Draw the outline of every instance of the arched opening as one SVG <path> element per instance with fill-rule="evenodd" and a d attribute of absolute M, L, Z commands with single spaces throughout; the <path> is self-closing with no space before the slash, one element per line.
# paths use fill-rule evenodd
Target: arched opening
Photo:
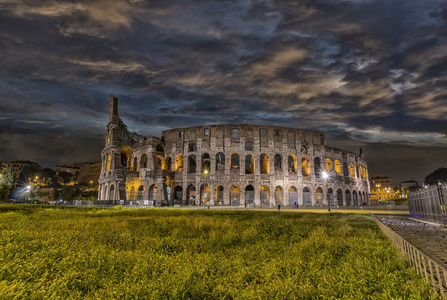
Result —
<path fill-rule="evenodd" d="M 331 206 L 335 205 L 334 200 L 334 194 L 332 188 L 329 188 L 327 192 L 327 201 Z"/>
<path fill-rule="evenodd" d="M 357 191 L 356 193 L 355 189 L 352 194 L 353 205 L 356 206 L 358 205 Z"/>
<path fill-rule="evenodd" d="M 111 157 L 112 156 L 108 155 L 107 156 L 106 171 L 109 171 L 111 167 Z"/>
<path fill-rule="evenodd" d="M 209 186 L 206 184 L 202 184 L 200 188 L 200 201 L 199 205 L 209 205 Z"/>
<path fill-rule="evenodd" d="M 230 196 L 231 206 L 239 206 L 240 204 L 240 187 L 235 185 L 232 185 L 230 189 Z"/>
<path fill-rule="evenodd" d="M 254 187 L 251 185 L 247 185 L 245 189 L 245 204 L 248 205 L 253 205 L 254 201 Z"/>
<path fill-rule="evenodd" d="M 240 166 L 240 157 L 238 153 L 234 153 L 232 154 L 231 155 L 231 170 L 239 170 Z"/>
<path fill-rule="evenodd" d="M 192 154 L 188 156 L 188 173 L 192 174 L 196 173 L 196 156 L 193 154 Z"/>
<path fill-rule="evenodd" d="M 155 161 L 155 165 L 154 168 L 157 169 L 164 169 L 166 168 L 164 159 L 162 155 L 161 154 L 157 154 L 156 157 Z"/>
<path fill-rule="evenodd" d="M 197 144 L 195 143 L 189 143 L 188 146 L 188 150 L 189 152 L 193 152 L 197 151 Z"/>
<path fill-rule="evenodd" d="M 309 189 L 306 186 L 303 190 L 303 202 L 304 206 L 312 206 L 311 194 Z"/>
<path fill-rule="evenodd" d="M 114 198 L 115 194 L 115 191 L 113 183 L 110 187 L 109 194 L 109 200 L 112 200 L 113 201 L 115 197 Z"/>
<path fill-rule="evenodd" d="M 339 160 L 335 160 L 334 169 L 337 175 L 341 175 L 341 164 Z"/>
<path fill-rule="evenodd" d="M 136 194 L 135 189 L 132 185 L 129 197 L 130 200 L 136 200 Z"/>
<path fill-rule="evenodd" d="M 346 201 L 346 205 L 349 206 L 351 205 L 351 192 L 348 190 L 346 190 L 345 193 Z"/>
<path fill-rule="evenodd" d="M 210 159 L 210 155 L 207 153 L 203 153 L 201 157 L 201 172 L 204 174 L 209 174 L 211 166 Z"/>
<path fill-rule="evenodd" d="M 164 153 L 164 149 L 162 145 L 161 144 L 157 144 L 156 148 L 156 152 L 163 153 Z"/>
<path fill-rule="evenodd" d="M 297 167 L 297 159 L 295 155 L 292 154 L 288 156 L 288 169 L 289 173 L 296 173 Z"/>
<path fill-rule="evenodd" d="M 318 187 L 315 192 L 315 198 L 317 207 L 318 206 L 323 206 L 323 191 L 321 187 Z"/>
<path fill-rule="evenodd" d="M 245 174 L 254 174 L 255 172 L 255 164 L 253 156 L 254 155 L 248 154 L 245 157 Z"/>
<path fill-rule="evenodd" d="M 223 186 L 219 185 L 216 187 L 215 196 L 215 205 L 223 205 L 224 203 L 223 197 L 224 195 L 224 190 Z"/>
<path fill-rule="evenodd" d="M 157 186 L 153 184 L 153 185 L 150 186 L 149 191 L 149 200 L 157 200 Z"/>
<path fill-rule="evenodd" d="M 294 205 L 294 207 L 298 207 L 298 193 L 297 189 L 293 186 L 292 185 L 289 189 L 289 205 Z"/>
<path fill-rule="evenodd" d="M 275 189 L 275 206 L 279 205 L 283 206 L 284 205 L 283 188 L 281 186 L 277 186 Z"/>
<path fill-rule="evenodd" d="M 358 197 L 359 199 L 358 198 L 359 205 L 363 205 L 363 197 L 361 192 L 358 193 Z"/>
<path fill-rule="evenodd" d="M 128 200 L 132 200 L 128 197 L 130 196 L 129 193 L 128 187 L 125 187 L 125 199 Z"/>
<path fill-rule="evenodd" d="M 187 195 L 186 204 L 189 205 L 195 205 L 196 203 L 195 198 L 196 200 L 196 187 L 191 184 L 190 184 L 187 189 Z"/>
<path fill-rule="evenodd" d="M 343 194 L 341 189 L 338 189 L 337 192 L 337 205 L 339 206 L 343 206 Z"/>
<path fill-rule="evenodd" d="M 176 156 L 175 163 L 174 171 L 183 171 L 183 162 L 184 158 L 182 154 L 179 154 Z"/>
<path fill-rule="evenodd" d="M 260 165 L 261 169 L 260 170 L 260 174 L 269 174 L 269 158 L 267 154 L 263 153 L 262 153 L 260 157 Z"/>
<path fill-rule="evenodd" d="M 326 157 L 325 164 L 325 169 L 327 173 L 331 171 L 332 167 L 332 163 L 331 159 L 327 158 Z"/>
<path fill-rule="evenodd" d="M 144 187 L 145 186 L 141 185 L 138 190 L 138 194 L 137 195 L 136 200 L 143 200 L 144 198 Z"/>
<path fill-rule="evenodd" d="M 224 172 L 225 168 L 225 154 L 221 152 L 220 152 L 216 154 L 216 171 Z"/>
<path fill-rule="evenodd" d="M 171 171 L 172 169 L 172 161 L 171 157 L 167 157 L 165 160 L 165 166 L 167 170 Z"/>
<path fill-rule="evenodd" d="M 147 168 L 147 164 L 148 158 L 146 154 L 143 154 L 140 159 L 140 168 Z"/>
<path fill-rule="evenodd" d="M 282 156 L 280 154 L 276 154 L 274 158 L 274 167 L 275 171 L 282 171 Z"/>
<path fill-rule="evenodd" d="M 183 198 L 182 200 L 183 194 L 183 190 L 181 186 L 176 186 L 174 189 L 174 204 L 177 205 L 182 205 L 183 203 Z"/>
<path fill-rule="evenodd" d="M 137 165 L 137 157 L 134 157 L 133 165 L 133 169 L 131 170 L 136 171 L 138 170 Z"/>
<path fill-rule="evenodd" d="M 305 156 L 303 158 L 302 156 L 301 165 L 302 173 L 303 177 L 307 177 L 310 176 L 311 167 L 310 166 L 310 161 L 309 157 Z"/>
<path fill-rule="evenodd" d="M 355 167 L 353 163 L 350 163 L 350 176 L 354 178 L 356 177 Z"/>
<path fill-rule="evenodd" d="M 266 206 L 268 206 L 269 205 L 270 191 L 269 187 L 265 185 L 264 184 L 261 188 L 260 193 L 260 197 L 261 205 Z"/>
<path fill-rule="evenodd" d="M 346 162 L 344 162 L 343 165 L 343 176 L 348 177 L 349 175 L 348 166 Z"/>
<path fill-rule="evenodd" d="M 125 167 L 126 168 L 128 167 L 127 163 L 128 163 L 129 158 L 131 154 L 131 148 L 126 146 L 121 149 L 121 166 Z"/>
<path fill-rule="evenodd" d="M 314 160 L 314 172 L 316 177 L 319 178 L 321 177 L 321 164 L 320 164 L 321 162 L 319 157 L 315 157 Z"/>

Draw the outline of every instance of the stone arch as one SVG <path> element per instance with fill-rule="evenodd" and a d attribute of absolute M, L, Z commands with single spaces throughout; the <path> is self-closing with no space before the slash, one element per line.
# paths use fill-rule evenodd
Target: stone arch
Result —
<path fill-rule="evenodd" d="M 319 178 L 321 177 L 321 161 L 319 157 L 315 157 L 314 160 L 314 172 L 316 177 Z"/>
<path fill-rule="evenodd" d="M 225 169 L 225 154 L 221 152 L 220 152 L 216 154 L 216 171 L 221 171 L 222 173 Z"/>
<path fill-rule="evenodd" d="M 169 157 L 166 157 L 165 162 L 166 169 L 170 171 L 172 170 L 172 161 L 171 157 L 167 156 Z"/>
<path fill-rule="evenodd" d="M 182 154 L 178 154 L 176 157 L 175 162 L 174 171 L 183 171 L 183 164 L 184 158 Z"/>
<path fill-rule="evenodd" d="M 345 161 L 343 164 L 343 176 L 347 177 L 349 176 L 349 172 L 347 163 Z"/>
<path fill-rule="evenodd" d="M 357 206 L 358 204 L 357 192 L 354 190 L 352 194 L 352 200 L 354 201 L 352 201 L 354 206 Z"/>
<path fill-rule="evenodd" d="M 264 153 L 263 152 L 260 156 L 260 174 L 269 174 L 269 158 L 268 154 Z"/>
<path fill-rule="evenodd" d="M 174 187 L 174 205 L 179 205 L 183 204 L 183 190 L 182 186 L 178 185 Z"/>
<path fill-rule="evenodd" d="M 331 171 L 332 167 L 332 162 L 330 158 L 326 158 L 325 161 L 325 169 L 328 174 Z"/>
<path fill-rule="evenodd" d="M 106 169 L 106 171 L 109 171 L 111 167 L 111 157 L 109 153 L 107 156 Z"/>
<path fill-rule="evenodd" d="M 156 154 L 154 169 L 166 169 L 164 158 L 161 154 Z"/>
<path fill-rule="evenodd" d="M 133 163 L 133 167 L 132 170 L 134 171 L 138 171 L 137 161 L 137 157 L 134 157 Z"/>
<path fill-rule="evenodd" d="M 136 195 L 135 188 L 133 185 L 130 190 L 130 194 L 127 196 L 129 196 L 129 200 L 136 200 Z"/>
<path fill-rule="evenodd" d="M 157 186 L 158 185 L 152 184 L 149 189 L 149 200 L 157 200 Z"/>
<path fill-rule="evenodd" d="M 247 185 L 245 189 L 245 204 L 248 205 L 253 205 L 254 201 L 254 193 L 255 195 L 254 187 L 251 185 Z"/>
<path fill-rule="evenodd" d="M 188 145 L 188 151 L 191 152 L 196 152 L 197 150 L 197 144 L 193 142 L 190 142 Z"/>
<path fill-rule="evenodd" d="M 296 188 L 297 187 L 291 186 L 289 189 L 289 205 L 293 205 L 297 207 L 298 205 L 298 192 Z"/>
<path fill-rule="evenodd" d="M 255 172 L 255 163 L 253 155 L 249 153 L 245 157 L 245 174 L 254 174 Z"/>
<path fill-rule="evenodd" d="M 140 169 L 143 168 L 147 168 L 147 166 L 148 158 L 146 154 L 143 154 L 140 159 Z"/>
<path fill-rule="evenodd" d="M 144 200 L 144 186 L 142 185 L 140 185 L 138 189 L 138 194 L 137 192 L 136 200 Z"/>
<path fill-rule="evenodd" d="M 335 206 L 334 198 L 334 194 L 332 188 L 329 188 L 327 192 L 327 200 L 328 204 L 333 206 L 334 204 Z"/>
<path fill-rule="evenodd" d="M 267 185 L 263 185 L 260 190 L 260 197 L 261 205 L 269 205 L 270 199 L 270 190 L 268 186 Z"/>
<path fill-rule="evenodd" d="M 230 205 L 233 206 L 239 206 L 240 204 L 240 187 L 236 185 L 232 185 L 230 189 Z"/>
<path fill-rule="evenodd" d="M 190 184 L 187 188 L 187 195 L 186 204 L 189 205 L 195 205 L 196 203 L 196 187 L 194 185 Z"/>
<path fill-rule="evenodd" d="M 350 177 L 356 178 L 354 177 L 356 177 L 356 173 L 354 164 L 352 163 L 350 163 Z"/>
<path fill-rule="evenodd" d="M 304 187 L 303 190 L 303 205 L 306 206 L 312 206 L 311 194 L 309 189 L 306 187 Z"/>
<path fill-rule="evenodd" d="M 338 189 L 337 192 L 337 205 L 339 206 L 343 206 L 343 193 L 341 189 Z"/>
<path fill-rule="evenodd" d="M 274 157 L 274 167 L 275 171 L 282 171 L 282 156 L 280 154 L 276 154 Z"/>
<path fill-rule="evenodd" d="M 196 156 L 193 154 L 192 154 L 188 156 L 188 173 L 196 173 Z"/>
<path fill-rule="evenodd" d="M 297 158 L 294 154 L 290 154 L 288 157 L 288 169 L 289 173 L 296 173 L 297 167 Z"/>
<path fill-rule="evenodd" d="M 224 189 L 222 185 L 218 185 L 217 187 L 216 185 L 215 198 L 215 205 L 220 205 L 224 204 Z"/>
<path fill-rule="evenodd" d="M 275 191 L 275 204 L 276 206 L 279 205 L 283 206 L 284 204 L 284 197 L 283 190 L 282 186 L 276 186 Z"/>
<path fill-rule="evenodd" d="M 231 170 L 239 170 L 240 168 L 240 157 L 239 153 L 235 152 L 231 154 L 230 159 L 231 166 L 230 167 Z"/>
<path fill-rule="evenodd" d="M 163 153 L 164 153 L 164 149 L 162 145 L 161 144 L 157 144 L 156 147 L 156 152 Z"/>
<path fill-rule="evenodd" d="M 210 157 L 209 153 L 203 153 L 201 157 L 201 172 L 205 174 L 209 174 L 211 168 Z"/>
<path fill-rule="evenodd" d="M 120 156 L 121 162 L 121 166 L 122 166 L 126 168 L 128 167 L 128 162 L 131 155 L 132 149 L 128 146 L 126 146 L 121 149 L 121 158 Z"/>
<path fill-rule="evenodd" d="M 303 156 L 301 162 L 301 169 L 303 177 L 309 177 L 310 175 L 311 170 L 310 161 L 309 157 L 305 156 Z"/>
<path fill-rule="evenodd" d="M 359 205 L 363 205 L 363 199 L 362 194 L 359 190 L 358 196 L 359 200 L 358 198 Z"/>
<path fill-rule="evenodd" d="M 315 191 L 315 195 L 316 205 L 319 206 L 323 206 L 323 189 L 320 187 L 318 187 Z"/>
<path fill-rule="evenodd" d="M 202 184 L 200 188 L 200 200 L 199 205 L 209 205 L 209 194 L 210 196 L 209 189 L 210 191 L 208 184 Z"/>
<path fill-rule="evenodd" d="M 115 200 L 115 188 L 113 184 L 111 184 L 109 188 L 109 193 L 108 197 L 109 199 L 107 200 L 113 200 L 111 201 Z"/>
<path fill-rule="evenodd" d="M 351 194 L 350 190 L 347 189 L 345 192 L 346 202 L 346 206 L 351 206 Z"/>
<path fill-rule="evenodd" d="M 337 175 L 341 175 L 342 170 L 341 168 L 341 164 L 339 160 L 335 160 L 334 167 L 334 169 Z"/>

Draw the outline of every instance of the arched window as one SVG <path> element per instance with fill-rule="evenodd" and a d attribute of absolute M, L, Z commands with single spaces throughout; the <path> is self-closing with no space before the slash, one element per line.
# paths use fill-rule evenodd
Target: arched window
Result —
<path fill-rule="evenodd" d="M 136 200 L 144 200 L 144 187 L 143 185 L 139 185 L 141 186 L 139 187 L 137 196 Z"/>
<path fill-rule="evenodd" d="M 147 163 L 148 159 L 146 154 L 143 154 L 140 159 L 140 168 L 147 168 Z"/>
<path fill-rule="evenodd" d="M 156 152 L 164 153 L 164 149 L 162 145 L 161 144 L 157 144 L 156 148 Z"/>
<path fill-rule="evenodd" d="M 188 173 L 196 173 L 196 156 L 193 154 L 192 154 L 188 156 Z"/>
<path fill-rule="evenodd" d="M 231 167 L 232 171 L 234 169 L 239 169 L 240 167 L 240 157 L 238 153 L 233 153 L 231 156 Z"/>
<path fill-rule="evenodd" d="M 319 157 L 315 157 L 314 160 L 314 172 L 316 177 L 319 178 L 321 177 L 321 168 L 320 159 Z"/>
<path fill-rule="evenodd" d="M 254 202 L 254 187 L 251 185 L 247 185 L 245 189 L 245 204 L 252 205 Z"/>
<path fill-rule="evenodd" d="M 224 203 L 223 198 L 224 194 L 224 190 L 222 186 L 220 185 L 219 184 L 216 188 L 215 197 L 215 205 L 223 205 Z"/>
<path fill-rule="evenodd" d="M 350 163 L 350 176 L 354 178 L 356 177 L 355 167 L 353 163 Z"/>
<path fill-rule="evenodd" d="M 303 156 L 301 162 L 302 174 L 305 178 L 306 177 L 310 176 L 310 161 L 309 157 L 305 156 Z"/>
<path fill-rule="evenodd" d="M 164 169 L 166 168 L 163 156 L 159 154 L 157 154 L 156 157 L 155 161 L 155 165 L 154 168 L 157 169 Z"/>
<path fill-rule="evenodd" d="M 210 155 L 207 153 L 203 153 L 201 157 L 201 172 L 205 174 L 209 174 L 210 170 Z"/>
<path fill-rule="evenodd" d="M 111 157 L 112 156 L 108 155 L 107 156 L 106 171 L 109 171 L 111 167 Z"/>
<path fill-rule="evenodd" d="M 341 175 L 341 164 L 339 160 L 335 160 L 335 164 L 334 166 L 335 172 L 339 175 Z"/>
<path fill-rule="evenodd" d="M 346 162 L 344 162 L 343 165 L 343 176 L 344 176 L 348 177 L 349 175 L 349 173 L 348 166 Z"/>
<path fill-rule="evenodd" d="M 247 154 L 245 158 L 245 174 L 254 174 L 255 170 L 255 165 L 253 155 L 249 154 Z"/>
<path fill-rule="evenodd" d="M 294 207 L 297 207 L 298 205 L 298 193 L 297 189 L 293 186 L 292 185 L 289 189 L 289 205 L 294 205 Z"/>
<path fill-rule="evenodd" d="M 172 163 L 171 157 L 167 157 L 165 160 L 166 169 L 170 171 L 171 171 Z"/>
<path fill-rule="evenodd" d="M 157 200 L 157 186 L 155 185 L 151 185 L 149 189 L 149 200 Z"/>
<path fill-rule="evenodd" d="M 184 158 L 182 154 L 178 154 L 175 160 L 175 166 L 174 170 L 177 171 L 183 171 L 183 162 Z"/>
<path fill-rule="evenodd" d="M 346 201 L 346 205 L 349 206 L 351 205 L 351 192 L 348 190 L 346 190 L 345 193 Z"/>
<path fill-rule="evenodd" d="M 135 186 L 134 188 L 132 185 L 129 197 L 129 200 L 136 200 Z"/>
<path fill-rule="evenodd" d="M 288 156 L 288 171 L 291 173 L 295 173 L 297 168 L 297 159 L 295 155 L 292 154 Z"/>
<path fill-rule="evenodd" d="M 304 206 L 312 206 L 311 194 L 309 189 L 306 186 L 303 190 L 303 202 Z"/>
<path fill-rule="evenodd" d="M 317 206 L 322 206 L 323 204 L 323 191 L 321 187 L 318 187 L 315 192 L 315 198 Z"/>
<path fill-rule="evenodd" d="M 275 189 L 275 204 L 276 206 L 279 205 L 283 206 L 284 205 L 283 188 L 281 186 L 277 186 Z"/>
<path fill-rule="evenodd" d="M 197 151 L 197 144 L 195 143 L 189 143 L 188 147 L 188 151 L 190 152 L 194 152 Z"/>
<path fill-rule="evenodd" d="M 137 157 L 134 158 L 133 167 L 133 171 L 137 171 L 138 170 L 137 165 Z"/>
<path fill-rule="evenodd" d="M 338 189 L 337 192 L 337 205 L 339 206 L 343 206 L 343 193 L 341 189 Z"/>
<path fill-rule="evenodd" d="M 269 174 L 269 158 L 267 154 L 263 153 L 262 153 L 260 157 L 260 163 L 261 167 L 260 172 L 262 174 Z"/>
<path fill-rule="evenodd" d="M 270 194 L 270 190 L 268 186 L 264 185 L 261 188 L 260 193 L 260 197 L 261 205 L 269 205 Z"/>
<path fill-rule="evenodd" d="M 110 187 L 109 194 L 109 199 L 107 200 L 114 200 L 115 192 L 114 185 L 111 185 Z"/>
<path fill-rule="evenodd" d="M 232 185 L 230 189 L 230 201 L 231 201 L 230 205 L 235 206 L 239 206 L 240 204 L 240 187 L 236 185 Z"/>
<path fill-rule="evenodd" d="M 327 158 L 326 158 L 325 162 L 325 166 L 326 172 L 330 172 L 332 168 L 332 163 L 331 159 Z"/>
<path fill-rule="evenodd" d="M 275 171 L 282 171 L 282 158 L 280 154 L 276 154 L 274 158 L 274 165 Z"/>
<path fill-rule="evenodd" d="M 200 188 L 200 201 L 199 205 L 205 204 L 206 205 L 210 204 L 209 203 L 209 186 L 206 184 L 202 184 Z"/>
<path fill-rule="evenodd" d="M 221 152 L 220 152 L 216 154 L 216 170 L 219 171 L 224 171 L 225 169 L 225 154 Z"/>

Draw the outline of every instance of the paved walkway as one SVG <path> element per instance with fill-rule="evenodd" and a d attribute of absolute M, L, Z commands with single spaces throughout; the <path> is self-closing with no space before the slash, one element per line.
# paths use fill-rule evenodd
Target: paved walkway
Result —
<path fill-rule="evenodd" d="M 447 229 L 443 228 L 436 224 L 427 223 L 416 220 L 407 216 L 375 215 L 379 220 L 416 247 L 424 253 L 437 260 L 439 264 L 447 268 Z"/>

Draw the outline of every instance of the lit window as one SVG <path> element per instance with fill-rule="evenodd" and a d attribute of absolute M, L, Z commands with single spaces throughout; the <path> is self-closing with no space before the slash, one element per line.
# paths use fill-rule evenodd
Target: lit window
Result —
<path fill-rule="evenodd" d="M 232 132 L 232 136 L 233 138 L 237 138 L 238 136 L 238 130 L 237 129 L 233 129 Z"/>

